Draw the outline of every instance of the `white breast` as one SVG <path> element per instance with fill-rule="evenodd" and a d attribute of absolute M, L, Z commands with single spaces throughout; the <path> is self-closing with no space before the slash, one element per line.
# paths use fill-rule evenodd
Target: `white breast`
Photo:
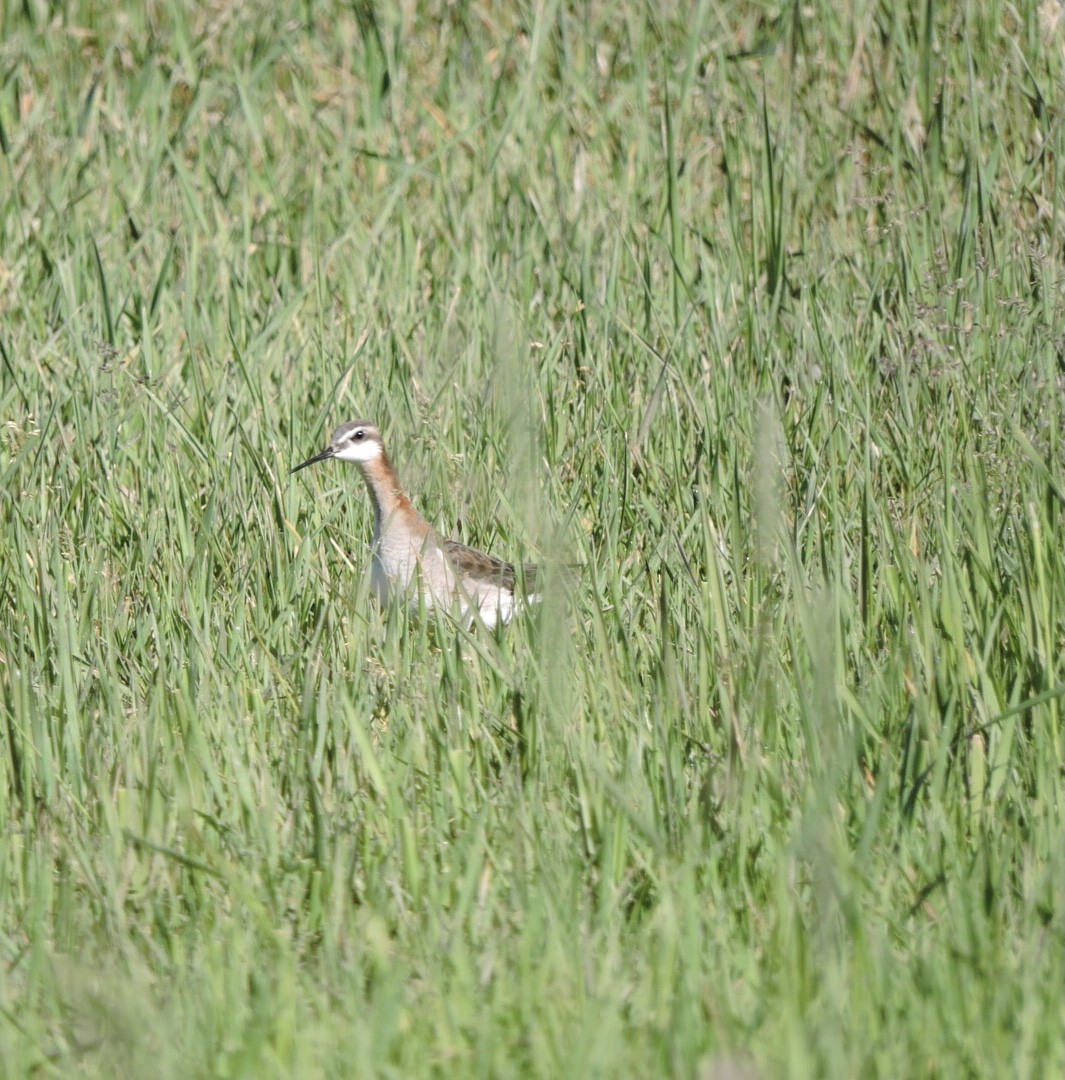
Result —
<path fill-rule="evenodd" d="M 454 593 L 454 575 L 433 535 L 418 537 L 406 530 L 386 528 L 380 536 L 375 538 L 371 582 L 379 601 L 385 605 L 394 592 L 407 597 L 412 610 L 440 605 L 448 606 Z"/>

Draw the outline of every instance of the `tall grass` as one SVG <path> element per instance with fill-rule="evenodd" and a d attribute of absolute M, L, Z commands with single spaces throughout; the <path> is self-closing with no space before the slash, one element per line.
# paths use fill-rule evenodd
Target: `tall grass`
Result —
<path fill-rule="evenodd" d="M 1063 24 L 1054 5 L 792 5 L 775 12 L 746 3 L 648 6 L 606 1 L 590 5 L 156 4 L 125 10 L 27 3 L 0 13 L 0 403 L 2 407 L 0 574 L 0 1061 L 15 1075 L 1059 1075 L 1065 1065 L 1060 967 L 1065 938 L 1065 445 Z M 422 511 L 443 529 L 498 554 L 547 562 L 549 590 L 541 609 L 494 635 L 377 610 L 367 595 L 369 508 L 352 470 L 327 465 L 289 477 L 341 419 L 374 417 Z"/>

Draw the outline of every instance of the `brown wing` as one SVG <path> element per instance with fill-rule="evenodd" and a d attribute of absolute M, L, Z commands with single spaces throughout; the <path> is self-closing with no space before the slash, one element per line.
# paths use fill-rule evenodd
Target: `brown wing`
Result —
<path fill-rule="evenodd" d="M 502 587 L 513 594 L 516 589 L 517 577 L 514 565 L 483 553 L 454 540 L 446 540 L 441 542 L 446 557 L 463 578 L 468 577 Z M 537 566 L 527 563 L 523 568 L 524 586 L 527 592 L 531 593 L 535 591 L 537 575 Z"/>

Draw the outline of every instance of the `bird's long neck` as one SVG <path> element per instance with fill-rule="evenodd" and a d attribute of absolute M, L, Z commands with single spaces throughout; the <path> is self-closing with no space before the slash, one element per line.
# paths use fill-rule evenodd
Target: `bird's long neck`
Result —
<path fill-rule="evenodd" d="M 397 473 L 384 449 L 375 459 L 359 464 L 373 504 L 375 516 L 375 531 L 379 534 L 388 522 L 397 516 L 412 513 L 416 515 L 412 503 L 403 490 Z"/>

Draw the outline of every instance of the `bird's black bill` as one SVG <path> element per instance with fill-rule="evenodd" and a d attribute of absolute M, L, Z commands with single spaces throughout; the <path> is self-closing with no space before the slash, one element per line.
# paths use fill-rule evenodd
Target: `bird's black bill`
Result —
<path fill-rule="evenodd" d="M 331 446 L 318 454 L 303 462 L 290 470 L 290 475 L 318 462 L 328 459 L 334 456 L 334 451 Z"/>

